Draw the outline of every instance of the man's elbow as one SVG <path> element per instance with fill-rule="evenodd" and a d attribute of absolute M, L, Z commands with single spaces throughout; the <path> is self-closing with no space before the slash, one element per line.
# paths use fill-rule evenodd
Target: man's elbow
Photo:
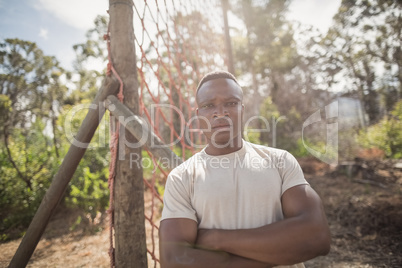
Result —
<path fill-rule="evenodd" d="M 323 238 L 322 247 L 322 252 L 321 250 L 320 255 L 326 255 L 330 252 L 331 244 L 331 237 L 328 231 L 328 236 L 327 234 L 324 240 Z"/>
<path fill-rule="evenodd" d="M 172 268 L 177 267 L 177 263 L 176 262 L 173 254 L 166 254 L 162 255 L 161 253 L 161 257 L 160 261 L 161 267 L 166 268 Z"/>
<path fill-rule="evenodd" d="M 314 244 L 313 246 L 315 253 L 316 256 L 322 256 L 326 255 L 330 252 L 331 242 L 331 237 L 329 229 L 327 225 L 323 226 L 321 226 L 316 230 L 315 234 L 312 239 Z"/>
<path fill-rule="evenodd" d="M 293 253 L 287 261 L 280 265 L 291 265 L 310 260 L 315 258 L 319 256 L 323 256 L 328 254 L 330 250 L 331 238 L 329 233 L 330 232 L 319 227 L 317 228 L 312 228 L 305 234 L 309 234 L 308 235 L 299 246 L 300 251 L 297 253 Z"/>
<path fill-rule="evenodd" d="M 161 266 L 161 267 L 165 268 L 169 268 L 186 267 L 190 265 L 194 264 L 195 260 L 191 251 L 192 247 L 191 245 L 187 244 L 183 244 L 179 245 L 170 245 L 170 246 L 166 248 L 162 248 L 162 249 L 160 253 L 161 260 L 160 258 Z"/>
<path fill-rule="evenodd" d="M 177 267 L 175 261 L 174 263 L 173 259 L 161 259 L 160 262 L 161 267 L 166 268 L 173 268 Z"/>

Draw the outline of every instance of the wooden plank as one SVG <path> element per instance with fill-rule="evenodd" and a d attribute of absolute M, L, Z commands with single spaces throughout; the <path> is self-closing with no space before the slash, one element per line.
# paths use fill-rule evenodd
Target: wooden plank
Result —
<path fill-rule="evenodd" d="M 139 145 L 144 146 L 149 150 L 159 163 L 161 163 L 162 167 L 170 170 L 181 164 L 183 162 L 181 158 L 177 156 L 174 152 L 161 141 L 149 127 L 147 123 L 140 117 L 134 114 L 114 96 L 112 95 L 107 97 L 107 100 L 105 101 L 105 105 L 109 110 L 112 115 L 119 120 L 120 124 L 122 124 L 132 135 L 136 137 L 139 142 Z"/>

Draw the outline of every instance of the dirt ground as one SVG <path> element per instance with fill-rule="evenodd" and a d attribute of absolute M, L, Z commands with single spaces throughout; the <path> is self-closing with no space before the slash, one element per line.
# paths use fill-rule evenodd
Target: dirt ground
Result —
<path fill-rule="evenodd" d="M 361 179 L 350 178 L 341 172 L 332 170 L 326 165 L 311 159 L 305 159 L 300 161 L 309 182 L 322 198 L 328 219 L 332 236 L 332 244 L 330 253 L 326 256 L 316 258 L 305 263 L 306 267 L 316 268 L 321 267 L 357 267 L 361 268 L 394 267 L 402 267 L 402 175 L 395 179 L 381 179 L 379 176 L 375 182 Z M 91 221 L 85 220 L 85 214 L 67 209 L 59 209 L 52 219 L 45 233 L 37 247 L 27 267 L 110 267 L 108 252 L 109 245 L 107 221 L 104 214 Z M 21 240 L 21 239 L 0 244 L 0 267 L 6 267 L 14 254 Z M 150 195 L 146 194 L 146 205 L 149 209 L 151 205 Z M 147 238 L 148 250 L 152 245 L 152 240 Z M 147 223 L 147 231 L 149 237 L 151 233 L 151 227 Z M 149 258 L 149 267 L 154 267 L 154 262 Z M 80 215 L 83 220 L 77 225 L 77 220 Z"/>
<path fill-rule="evenodd" d="M 306 178 L 322 198 L 329 223 L 332 237 L 331 252 L 326 256 L 317 258 L 305 263 L 306 267 L 359 267 L 363 268 L 380 267 L 402 267 L 402 174 L 398 174 L 398 179 L 391 180 L 387 177 L 378 177 L 374 180 L 364 180 L 364 178 L 350 178 L 339 172 L 332 172 L 324 167 L 320 172 L 306 173 Z"/>

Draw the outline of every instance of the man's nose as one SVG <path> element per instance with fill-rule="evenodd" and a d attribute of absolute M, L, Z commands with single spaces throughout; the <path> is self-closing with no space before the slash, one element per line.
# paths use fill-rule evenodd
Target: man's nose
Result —
<path fill-rule="evenodd" d="M 225 106 L 223 105 L 216 105 L 216 108 L 214 112 L 214 117 L 227 116 L 228 114 L 228 112 Z"/>

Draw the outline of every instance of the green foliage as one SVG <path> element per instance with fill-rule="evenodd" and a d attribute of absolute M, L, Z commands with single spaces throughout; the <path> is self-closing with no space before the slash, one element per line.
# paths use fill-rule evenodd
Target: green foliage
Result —
<path fill-rule="evenodd" d="M 0 232 L 13 231 L 13 235 L 1 237 L 4 239 L 8 239 L 21 234 L 31 219 L 38 207 L 59 163 L 56 129 L 51 127 L 61 106 L 66 87 L 62 85 L 61 79 L 68 76 L 54 57 L 46 56 L 34 43 L 17 39 L 7 39 L 0 43 L 0 87 L 1 91 L 0 100 L 0 135 L 1 139 L 0 150 L 1 167 L 0 172 L 0 219 Z M 53 130 L 53 139 L 50 137 Z"/>
<path fill-rule="evenodd" d="M 77 227 L 78 226 L 79 226 L 82 221 L 82 219 L 81 215 L 79 216 L 78 216 L 76 220 L 70 228 L 70 231 L 74 231 Z"/>
<path fill-rule="evenodd" d="M 85 43 L 77 44 L 74 45 L 73 48 L 76 53 L 76 59 L 74 63 L 74 69 L 81 74 L 81 72 L 86 71 L 91 71 L 86 67 L 88 59 L 95 59 L 101 62 L 102 66 L 106 67 L 107 57 L 107 47 L 106 43 L 103 39 L 103 35 L 107 33 L 108 29 L 109 17 L 105 16 L 98 15 L 94 21 L 94 28 L 90 29 L 86 34 L 87 39 Z"/>
<path fill-rule="evenodd" d="M 87 161 L 83 161 L 83 164 L 78 171 L 76 178 L 72 182 L 70 186 L 70 191 L 66 201 L 94 214 L 95 217 L 96 212 L 104 210 L 108 205 L 108 195 L 109 197 L 108 183 L 105 179 L 108 173 L 108 169 L 106 167 L 101 170 L 97 171 L 91 171 L 89 167 L 85 165 Z"/>
<path fill-rule="evenodd" d="M 268 144 L 272 146 L 287 150 L 291 152 L 294 152 L 299 155 L 303 155 L 304 152 L 300 145 L 301 137 L 301 133 L 300 131 L 302 123 L 302 119 L 300 114 L 295 107 L 292 107 L 288 110 L 283 113 L 280 113 L 278 108 L 273 102 L 271 97 L 269 97 L 264 100 L 260 110 L 260 115 L 264 120 L 267 125 L 269 125 L 269 132 L 261 132 L 260 139 L 263 144 Z M 262 128 L 266 128 L 265 126 Z"/>
<path fill-rule="evenodd" d="M 274 118 L 276 119 L 280 117 L 280 113 L 276 105 L 277 104 L 274 104 L 271 97 L 267 97 L 262 104 L 261 110 L 260 111 L 260 115 L 268 120 Z"/>
<path fill-rule="evenodd" d="M 61 83 L 61 78 L 66 77 L 67 73 L 60 67 L 58 62 L 54 57 L 46 56 L 34 43 L 17 39 L 7 39 L 0 44 L 0 81 L 1 93 L 8 97 L 9 105 L 8 121 L 6 126 L 12 127 L 18 125 L 24 127 L 24 124 L 28 124 L 32 114 L 46 118 L 52 118 L 61 106 L 66 89 Z"/>
<path fill-rule="evenodd" d="M 155 186 L 158 193 L 161 197 L 163 197 L 165 189 L 165 185 L 161 183 L 161 182 L 157 180 L 155 183 Z"/>
<path fill-rule="evenodd" d="M 50 140 L 45 136 L 40 134 L 43 130 L 43 123 L 39 122 L 35 122 L 29 131 L 18 129 L 14 130 L 12 136 L 9 140 L 8 148 L 3 144 L 0 145 L 0 160 L 1 164 L 0 171 L 0 217 L 2 220 L 0 223 L 0 233 L 13 229 L 21 230 L 22 227 L 27 225 L 30 221 L 38 207 L 50 183 L 58 163 L 54 149 L 51 145 Z M 18 169 L 18 171 L 10 160 L 10 155 Z"/>
<path fill-rule="evenodd" d="M 0 124 L 3 125 L 7 122 L 8 116 L 10 113 L 12 109 L 11 106 L 11 102 L 10 98 L 6 95 L 0 94 Z"/>
<path fill-rule="evenodd" d="M 303 140 L 300 138 L 299 138 L 296 143 L 296 147 L 295 145 L 289 152 L 294 155 L 294 156 L 299 158 L 309 156 L 310 154 L 307 150 L 303 143 Z M 310 144 L 310 142 L 307 142 L 307 144 Z"/>
<path fill-rule="evenodd" d="M 69 73 L 60 68 L 56 59 L 45 55 L 34 43 L 17 39 L 7 39 L 0 43 L 0 108 L 0 162 L 0 232 L 8 235 L 2 235 L 1 239 L 11 239 L 22 234 L 24 229 L 28 226 L 55 174 L 70 145 L 70 140 L 74 137 L 88 110 L 84 109 L 78 112 L 71 118 L 66 118 L 70 109 L 81 104 L 89 104 L 99 87 L 100 74 L 95 71 L 81 69 L 80 78 L 75 84 L 76 88 L 68 90 L 66 85 L 71 77 Z M 88 149 L 77 170 L 66 192 L 64 203 L 68 205 L 83 208 L 92 215 L 108 207 L 108 198 L 109 194 L 107 182 L 109 157 L 108 138 L 108 124 L 105 118 L 102 122 L 91 144 L 92 149 Z M 70 126 L 69 133 L 64 127 Z"/>
<path fill-rule="evenodd" d="M 254 128 L 248 128 L 248 129 L 244 131 L 244 139 L 249 142 L 256 144 L 261 144 L 261 142 L 260 138 L 261 132 L 259 132 L 252 129 Z M 265 145 L 268 145 L 266 142 Z"/>
<path fill-rule="evenodd" d="M 339 150 L 338 159 L 341 161 L 350 161 L 354 160 L 358 152 L 361 147 L 359 145 L 356 141 L 359 131 L 359 130 L 355 128 L 352 128 L 348 129 L 339 129 L 338 134 L 338 152 Z"/>
<path fill-rule="evenodd" d="M 394 108 L 388 116 L 386 116 L 378 123 L 369 127 L 365 130 L 361 130 L 359 134 L 357 139 L 360 145 L 365 148 L 378 148 L 384 151 L 387 157 L 391 158 L 402 159 L 402 100 L 396 103 Z"/>
<path fill-rule="evenodd" d="M 183 151 L 181 147 L 177 146 L 176 145 L 173 149 L 173 152 L 178 156 L 181 158 L 183 158 Z M 184 159 L 186 159 L 190 158 L 193 154 L 191 150 L 187 149 L 185 149 L 184 152 Z"/>
<path fill-rule="evenodd" d="M 283 73 L 288 71 L 294 67 L 297 56 L 294 46 L 293 33 L 290 29 L 288 23 L 285 19 L 284 14 L 290 1 L 259 1 L 237 0 L 232 11 L 242 20 L 247 30 L 247 35 L 244 39 L 239 36 L 235 39 L 234 50 L 237 66 L 242 73 L 254 70 L 255 74 L 259 74 L 273 78 L 273 73 Z"/>
<path fill-rule="evenodd" d="M 158 168 L 156 167 L 155 166 L 153 161 L 152 160 L 152 159 L 146 151 L 142 151 L 142 160 L 143 174 L 144 178 L 152 178 L 154 172 L 158 173 L 159 174 L 160 172 Z"/>
<path fill-rule="evenodd" d="M 299 111 L 294 107 L 292 107 L 283 113 L 280 113 L 276 105 L 272 101 L 271 97 L 267 97 L 264 101 L 261 107 L 260 114 L 269 125 L 269 132 L 260 132 L 260 142 L 253 141 L 253 142 L 260 143 L 286 150 L 293 154 L 296 157 L 305 157 L 311 155 L 307 148 L 309 148 L 313 150 L 330 156 L 339 152 L 327 152 L 325 135 L 322 135 L 323 129 L 314 129 L 312 135 L 304 136 L 304 143 L 301 133 L 303 123 L 303 119 Z"/>
<path fill-rule="evenodd" d="M 95 217 L 97 212 L 103 210 L 108 206 L 109 192 L 108 188 L 109 162 L 109 121 L 109 115 L 106 113 L 94 135 L 84 156 L 76 170 L 67 190 L 65 201 L 67 205 L 81 208 Z M 61 139 L 63 146 L 62 150 L 64 155 L 67 151 L 88 111 L 89 107 L 89 100 L 85 100 L 80 106 L 66 106 L 66 112 L 59 119 L 58 124 L 63 126 L 64 132 Z M 67 131 L 71 129 L 71 133 Z M 73 113 L 74 109 L 77 112 Z"/>

